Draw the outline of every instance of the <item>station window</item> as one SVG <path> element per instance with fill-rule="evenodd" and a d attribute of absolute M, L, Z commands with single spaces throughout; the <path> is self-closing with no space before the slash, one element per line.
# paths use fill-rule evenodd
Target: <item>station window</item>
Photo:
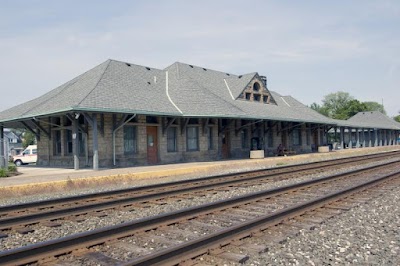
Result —
<path fill-rule="evenodd" d="M 177 130 L 176 127 L 169 127 L 167 131 L 167 152 L 176 152 L 177 150 L 177 133 L 176 135 Z"/>
<path fill-rule="evenodd" d="M 208 127 L 207 130 L 208 146 L 208 150 L 213 150 L 213 129 L 212 127 Z"/>
<path fill-rule="evenodd" d="M 70 130 L 65 130 L 66 135 L 65 152 L 67 154 L 72 154 L 73 152 L 73 148 L 72 135 L 72 131 Z"/>
<path fill-rule="evenodd" d="M 68 154 L 73 154 L 73 142 L 72 131 L 70 130 L 65 130 L 66 134 L 65 153 Z M 78 134 L 78 155 L 82 155 L 85 154 L 86 140 L 86 139 L 85 135 L 80 132 Z"/>
<path fill-rule="evenodd" d="M 251 96 L 251 93 L 246 93 L 246 100 L 250 100 Z"/>
<path fill-rule="evenodd" d="M 263 101 L 264 103 L 268 103 L 268 98 L 270 98 L 266 95 L 263 96 Z"/>
<path fill-rule="evenodd" d="M 308 145 L 310 145 L 311 139 L 311 128 L 309 128 L 305 131 L 307 132 L 306 137 L 307 146 Z"/>
<path fill-rule="evenodd" d="M 254 101 L 260 101 L 261 97 L 260 94 L 254 94 Z"/>
<path fill-rule="evenodd" d="M 298 146 L 301 145 L 301 130 L 296 128 L 297 129 L 293 129 L 292 134 L 292 143 L 294 146 Z"/>
<path fill-rule="evenodd" d="M 243 149 L 247 149 L 249 147 L 248 138 L 248 131 L 247 129 L 243 129 L 241 132 L 241 137 L 242 147 Z"/>
<path fill-rule="evenodd" d="M 273 135 L 272 130 L 271 128 L 268 132 L 267 136 L 268 138 L 268 147 L 271 148 L 273 147 Z"/>
<path fill-rule="evenodd" d="M 137 151 L 137 139 L 136 126 L 124 126 L 124 154 L 127 155 L 132 155 L 136 153 Z"/>
<path fill-rule="evenodd" d="M 187 151 L 198 151 L 199 149 L 199 128 L 197 127 L 187 127 L 186 133 L 187 143 Z"/>
<path fill-rule="evenodd" d="M 61 136 L 61 131 L 59 130 L 55 131 L 54 130 L 53 151 L 54 155 L 61 155 L 61 149 L 62 145 Z"/>

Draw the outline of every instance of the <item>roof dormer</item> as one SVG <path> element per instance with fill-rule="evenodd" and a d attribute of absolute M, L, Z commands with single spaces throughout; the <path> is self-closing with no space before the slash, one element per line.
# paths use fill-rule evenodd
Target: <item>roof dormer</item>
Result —
<path fill-rule="evenodd" d="M 238 99 L 254 102 L 257 102 L 265 104 L 276 104 L 269 91 L 267 88 L 266 77 L 264 76 L 260 76 L 256 74 L 239 96 Z"/>

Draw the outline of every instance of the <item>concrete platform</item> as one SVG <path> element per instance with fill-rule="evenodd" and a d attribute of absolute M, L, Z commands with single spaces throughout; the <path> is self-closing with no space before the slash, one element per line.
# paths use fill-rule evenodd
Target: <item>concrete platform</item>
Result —
<path fill-rule="evenodd" d="M 324 153 L 314 153 L 280 157 L 268 157 L 261 159 L 249 159 L 186 163 L 125 168 L 109 169 L 101 169 L 97 171 L 90 169 L 73 170 L 73 169 L 43 167 L 33 166 L 24 166 L 17 168 L 21 175 L 5 178 L 0 178 L 0 198 L 11 196 L 24 195 L 49 192 L 53 192 L 99 186 L 106 186 L 111 183 L 114 184 L 122 183 L 135 185 L 135 181 L 149 178 L 162 180 L 162 178 L 174 176 L 184 178 L 193 178 L 218 174 L 230 173 L 268 168 L 299 163 L 324 160 L 391 151 L 400 150 L 400 146 L 383 146 L 385 147 L 349 149 Z"/>

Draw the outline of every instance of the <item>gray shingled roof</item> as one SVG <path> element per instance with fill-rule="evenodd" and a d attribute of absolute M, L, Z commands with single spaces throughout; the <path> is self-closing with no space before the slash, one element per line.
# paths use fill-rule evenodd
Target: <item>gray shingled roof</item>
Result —
<path fill-rule="evenodd" d="M 0 121 L 7 121 L 57 113 L 68 111 L 86 110 L 91 111 L 117 112 L 174 115 L 181 115 L 178 111 L 170 102 L 165 93 L 165 76 L 164 71 L 107 59 L 107 61 L 64 84 L 46 94 L 26 103 L 17 106 L 4 111 L 0 113 Z"/>
<path fill-rule="evenodd" d="M 365 112 L 360 112 L 355 115 L 347 120 L 348 123 L 360 124 L 365 125 L 365 127 L 373 128 L 392 129 L 396 130 L 400 130 L 400 123 L 399 123 L 378 111 L 367 111 Z"/>
<path fill-rule="evenodd" d="M 7 122 L 71 111 L 92 111 L 122 113 L 150 114 L 170 116 L 201 117 L 221 117 L 255 119 L 263 119 L 284 121 L 303 122 L 360 127 L 366 126 L 377 127 L 361 119 L 355 119 L 344 121 L 327 118 L 301 103 L 290 96 L 282 96 L 275 92 L 270 92 L 272 96 L 272 104 L 266 104 L 259 102 L 249 102 L 238 97 L 253 79 L 260 78 L 256 72 L 243 75 L 236 75 L 177 62 L 162 70 L 113 60 L 108 60 L 94 68 L 38 98 L 4 111 L 0 113 L 0 122 Z M 377 119 L 380 128 L 400 129 L 398 125 Z M 168 85 L 166 80 L 168 75 Z"/>

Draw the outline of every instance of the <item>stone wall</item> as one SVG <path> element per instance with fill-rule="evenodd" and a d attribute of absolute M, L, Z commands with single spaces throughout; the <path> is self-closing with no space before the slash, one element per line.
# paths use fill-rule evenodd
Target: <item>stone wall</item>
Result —
<path fill-rule="evenodd" d="M 197 119 L 198 123 L 187 125 L 198 127 L 199 137 L 199 149 L 195 151 L 188 151 L 186 131 L 184 127 L 185 118 L 177 118 L 171 126 L 176 128 L 177 137 L 176 142 L 177 150 L 173 152 L 167 152 L 167 145 L 166 118 L 157 117 L 156 123 L 146 123 L 146 115 L 139 115 L 125 125 L 136 126 L 136 154 L 126 155 L 124 151 L 124 126 L 120 127 L 115 133 L 115 151 L 116 167 L 123 167 L 143 165 L 147 165 L 147 126 L 157 126 L 158 141 L 157 146 L 159 164 L 198 161 L 208 161 L 221 159 L 221 137 L 218 119 Z M 252 137 L 257 137 L 263 144 L 265 156 L 275 156 L 277 147 L 281 143 L 287 148 L 292 149 L 299 153 L 310 152 L 314 137 L 310 136 L 310 144 L 307 146 L 307 132 L 309 125 L 301 125 L 301 145 L 292 146 L 292 137 L 285 128 L 291 123 L 273 122 L 268 123 L 251 120 L 234 120 L 230 123 L 228 119 L 228 123 L 224 128 L 225 132 L 229 130 L 230 140 L 230 158 L 249 158 Z M 41 138 L 38 142 L 38 165 L 51 166 L 73 167 L 73 156 L 66 151 L 67 131 L 73 129 L 65 116 L 59 118 L 63 125 L 51 128 L 51 140 L 45 134 L 41 134 Z M 120 114 L 114 115 L 105 113 L 103 116 L 97 115 L 99 167 L 113 167 L 113 134 L 114 126 L 120 123 L 124 116 Z M 93 128 L 85 121 L 80 127 L 88 131 L 84 135 L 87 151 L 79 156 L 80 168 L 93 166 Z M 54 138 L 57 131 L 61 131 L 61 154 L 54 154 L 55 146 Z M 204 128 L 206 121 L 210 121 L 206 126 L 212 128 L 212 150 L 208 146 L 208 135 Z M 242 146 L 242 131 L 247 130 L 245 147 Z M 268 146 L 268 139 L 272 135 L 272 146 Z M 265 129 L 269 128 L 270 133 Z"/>

